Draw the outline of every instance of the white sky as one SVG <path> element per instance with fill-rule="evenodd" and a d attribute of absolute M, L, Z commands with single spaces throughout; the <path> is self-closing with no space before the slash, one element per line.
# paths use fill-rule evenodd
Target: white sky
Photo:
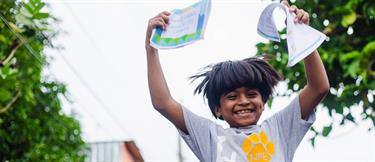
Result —
<path fill-rule="evenodd" d="M 153 109 L 149 97 L 146 70 L 146 56 L 144 48 L 145 31 L 148 19 L 154 16 L 161 11 L 182 8 L 197 1 L 193 0 L 138 0 L 108 0 L 49 0 L 54 15 L 62 20 L 60 27 L 68 33 L 60 36 L 56 42 L 65 48 L 65 51 L 46 50 L 47 54 L 56 58 L 51 64 L 51 70 L 59 80 L 65 82 L 75 103 L 71 104 L 64 104 L 64 108 L 67 112 L 76 111 L 81 124 L 85 141 L 100 141 L 134 139 L 146 161 L 177 161 L 177 132 L 171 123 L 165 119 Z M 192 96 L 194 85 L 190 85 L 186 78 L 208 64 L 230 59 L 240 59 L 254 55 L 256 51 L 255 42 L 264 41 L 256 32 L 256 26 L 258 18 L 262 10 L 269 2 L 253 0 L 214 0 L 204 40 L 176 50 L 164 50 L 159 52 L 161 61 L 168 84 L 173 96 L 194 112 L 202 116 L 213 119 L 201 96 Z M 347 124 L 344 128 L 335 126 L 330 138 L 318 138 L 316 142 L 317 147 L 313 149 L 307 139 L 312 135 L 308 133 L 296 152 L 294 161 L 362 161 L 375 161 L 375 132 L 366 132 L 371 122 L 363 122 L 359 125 Z M 95 99 L 63 60 L 61 53 L 106 105 L 107 111 Z M 261 120 L 269 116 L 287 104 L 290 99 L 286 98 L 276 98 L 273 103 L 273 108 L 264 112 Z M 314 125 L 320 128 L 332 121 L 320 107 L 317 112 L 317 120 Z M 198 161 L 188 148 L 184 144 L 183 149 L 184 158 L 188 161 Z M 118 121 L 113 121 L 106 111 L 110 112 Z M 281 86 L 276 90 L 283 91 L 285 86 Z M 353 114 L 359 114 L 359 110 L 353 110 Z M 334 118 L 337 123 L 340 118 Z"/>

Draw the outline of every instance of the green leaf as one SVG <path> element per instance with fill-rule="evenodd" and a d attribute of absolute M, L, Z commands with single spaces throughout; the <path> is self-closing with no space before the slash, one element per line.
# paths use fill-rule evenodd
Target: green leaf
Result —
<path fill-rule="evenodd" d="M 0 89 L 0 101 L 2 102 L 9 101 L 12 97 L 12 96 L 11 92 L 5 89 Z"/>
<path fill-rule="evenodd" d="M 348 27 L 348 26 L 353 24 L 356 20 L 356 13 L 353 11 L 352 11 L 348 14 L 343 16 L 341 23 L 343 27 Z"/>
<path fill-rule="evenodd" d="M 345 124 L 345 120 L 347 119 L 343 118 L 340 123 L 340 125 L 344 125 Z"/>
<path fill-rule="evenodd" d="M 34 98 L 35 100 L 33 92 L 30 90 L 26 90 L 28 91 L 24 92 L 24 96 L 26 101 L 31 103 L 35 103 Z"/>
<path fill-rule="evenodd" d="M 324 137 L 328 136 L 332 129 L 332 125 L 328 126 L 325 126 L 323 129 L 322 134 Z"/>
<path fill-rule="evenodd" d="M 351 52 L 341 55 L 339 59 L 341 63 L 345 63 L 350 60 L 358 58 L 362 55 L 361 54 L 359 51 L 351 51 Z"/>
<path fill-rule="evenodd" d="M 49 17 L 49 14 L 47 13 L 38 13 L 34 15 L 33 18 L 36 19 L 45 19 Z"/>
<path fill-rule="evenodd" d="M 343 110 L 344 108 L 341 104 L 337 104 L 337 107 L 335 109 L 336 113 L 341 114 L 343 114 Z"/>
<path fill-rule="evenodd" d="M 349 68 L 347 70 L 346 74 L 349 74 L 352 78 L 356 78 L 357 76 L 357 72 L 360 64 L 360 60 L 357 60 L 353 61 L 350 65 L 349 63 Z"/>
<path fill-rule="evenodd" d="M 34 14 L 35 13 L 31 13 L 25 8 L 21 8 L 20 13 L 17 15 L 21 15 L 28 19 L 32 18 Z"/>
<path fill-rule="evenodd" d="M 314 127 L 311 127 L 310 130 L 314 132 L 317 132 Z"/>
<path fill-rule="evenodd" d="M 347 4 L 344 6 L 351 9 L 355 9 L 357 6 L 359 2 L 359 0 L 349 0 Z"/>
<path fill-rule="evenodd" d="M 350 8 L 343 6 L 338 6 L 340 7 L 335 7 L 332 11 L 331 13 L 333 14 L 344 15 L 350 14 L 351 10 Z"/>
<path fill-rule="evenodd" d="M 372 6 L 369 10 L 369 14 L 374 17 L 375 17 L 375 6 Z"/>
<path fill-rule="evenodd" d="M 368 83 L 368 79 L 367 78 L 368 74 L 367 71 L 362 71 L 361 76 L 363 80 L 363 81 L 366 85 Z"/>
<path fill-rule="evenodd" d="M 3 35 L 0 34 L 0 42 L 2 43 L 6 43 L 7 42 L 7 38 Z"/>
<path fill-rule="evenodd" d="M 34 10 L 35 9 L 34 11 L 39 12 L 40 12 L 40 11 L 45 5 L 45 3 L 43 2 L 38 1 L 40 2 L 36 3 Z"/>
<path fill-rule="evenodd" d="M 31 16 L 35 14 L 34 9 L 29 5 L 31 4 L 26 3 L 22 5 L 24 6 L 21 8 L 21 12 L 27 13 L 24 11 L 28 11 L 26 12 Z M 24 10 L 25 9 L 27 10 Z"/>
<path fill-rule="evenodd" d="M 311 138 L 309 139 L 311 140 L 309 140 L 313 148 L 315 148 L 315 141 L 316 137 L 315 136 Z"/>
<path fill-rule="evenodd" d="M 5 80 L 7 76 L 8 75 L 3 74 L 2 70 L 0 70 L 0 75 L 1 79 Z"/>
<path fill-rule="evenodd" d="M 368 54 L 369 54 L 375 51 L 375 41 L 373 41 L 368 43 L 367 43 L 365 47 L 363 49 L 363 53 Z"/>
<path fill-rule="evenodd" d="M 2 74 L 3 75 L 5 75 L 6 76 L 10 74 L 10 67 L 9 66 L 5 66 L 0 69 L 0 70 Z M 5 79 L 5 78 L 4 77 L 4 79 Z"/>
<path fill-rule="evenodd" d="M 345 118 L 346 119 L 356 124 L 355 120 L 354 119 L 354 118 L 351 113 L 350 113 L 346 115 Z"/>
<path fill-rule="evenodd" d="M 269 98 L 267 102 L 267 106 L 271 109 L 272 107 L 273 99 L 271 98 Z"/>

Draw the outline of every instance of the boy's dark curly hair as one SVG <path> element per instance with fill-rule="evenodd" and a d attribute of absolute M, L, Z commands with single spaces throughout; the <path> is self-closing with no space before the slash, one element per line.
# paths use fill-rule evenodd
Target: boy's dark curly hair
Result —
<path fill-rule="evenodd" d="M 252 89 L 256 89 L 261 93 L 262 99 L 264 103 L 268 100 L 272 93 L 274 87 L 282 78 L 276 71 L 275 69 L 262 59 L 255 57 L 245 59 L 236 61 L 228 61 L 220 62 L 216 64 L 205 67 L 206 70 L 190 77 L 192 82 L 199 78 L 203 77 L 203 81 L 198 85 L 194 91 L 194 94 L 199 94 L 203 92 L 203 97 L 206 97 L 208 101 L 208 104 L 212 113 L 216 119 L 218 118 L 215 113 L 217 108 L 220 107 L 220 97 L 225 94 L 230 92 L 237 88 L 243 87 L 247 87 Z M 219 119 L 224 120 L 220 116 Z"/>

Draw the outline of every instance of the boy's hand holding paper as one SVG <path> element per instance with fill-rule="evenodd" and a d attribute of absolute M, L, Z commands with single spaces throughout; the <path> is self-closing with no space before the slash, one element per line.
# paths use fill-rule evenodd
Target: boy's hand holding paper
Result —
<path fill-rule="evenodd" d="M 322 33 L 307 25 L 299 23 L 294 23 L 294 19 L 296 15 L 292 13 L 290 13 L 288 7 L 280 3 L 272 3 L 265 8 L 261 14 L 258 24 L 257 30 L 260 35 L 265 38 L 274 41 L 280 42 L 280 37 L 275 24 L 274 20 L 272 16 L 274 9 L 279 8 L 283 9 L 286 14 L 287 38 L 286 36 L 287 41 L 289 58 L 288 61 L 288 67 L 294 66 L 297 63 L 302 60 L 310 54 L 319 47 L 321 43 L 325 40 L 326 36 Z"/>

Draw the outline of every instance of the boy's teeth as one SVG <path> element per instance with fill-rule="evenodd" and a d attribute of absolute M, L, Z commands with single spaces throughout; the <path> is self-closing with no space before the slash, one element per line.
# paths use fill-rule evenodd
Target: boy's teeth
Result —
<path fill-rule="evenodd" d="M 241 110 L 237 112 L 239 114 L 248 113 L 252 112 L 251 111 L 247 109 L 245 110 Z"/>

